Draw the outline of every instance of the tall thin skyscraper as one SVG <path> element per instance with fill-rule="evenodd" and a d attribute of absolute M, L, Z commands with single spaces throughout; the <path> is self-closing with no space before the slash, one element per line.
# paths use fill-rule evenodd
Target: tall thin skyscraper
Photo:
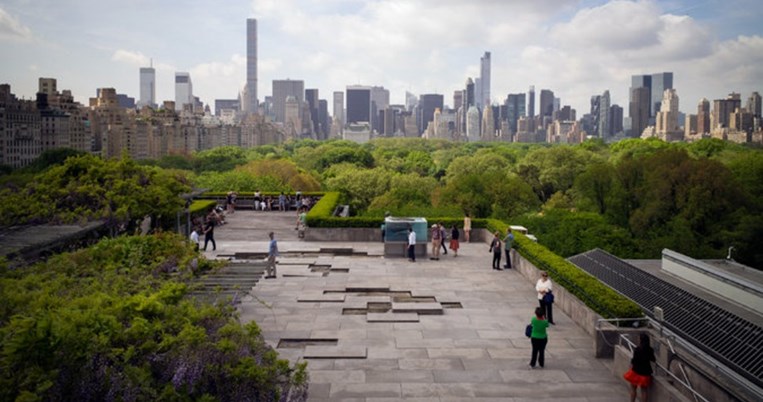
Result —
<path fill-rule="evenodd" d="M 608 90 L 605 90 L 603 94 L 600 98 L 599 111 L 599 116 L 598 137 L 603 139 L 608 137 L 611 135 L 610 110 L 610 94 Z"/>
<path fill-rule="evenodd" d="M 155 92 L 155 69 L 152 67 L 146 67 L 140 68 L 140 93 L 138 105 L 139 108 L 145 106 L 156 107 Z"/>
<path fill-rule="evenodd" d="M 258 109 L 257 83 L 257 20 L 250 17 L 247 21 L 247 69 L 246 86 L 244 92 L 243 107 L 243 111 L 250 113 L 256 113 Z"/>
<path fill-rule="evenodd" d="M 753 115 L 754 118 L 760 118 L 762 110 L 761 105 L 761 95 L 756 91 L 751 94 L 747 101 L 746 109 L 749 113 Z"/>
<path fill-rule="evenodd" d="M 305 99 L 308 105 L 310 113 L 310 118 L 312 125 L 312 131 L 315 135 L 320 131 L 319 106 L 319 89 L 305 89 Z"/>
<path fill-rule="evenodd" d="M 644 86 L 639 86 L 631 89 L 629 108 L 629 115 L 631 118 L 631 131 L 630 136 L 636 138 L 640 137 L 644 129 L 648 126 L 651 97 L 649 88 Z"/>
<path fill-rule="evenodd" d="M 527 116 L 532 120 L 535 116 L 535 91 L 534 86 L 530 86 L 528 93 L 528 95 Z"/>
<path fill-rule="evenodd" d="M 481 88 L 480 94 L 481 98 L 478 103 L 480 105 L 491 106 L 491 53 L 486 51 L 483 56 L 480 60 L 481 70 L 480 80 Z"/>
<path fill-rule="evenodd" d="M 186 72 L 175 72 L 175 106 L 176 110 L 183 110 L 183 106 L 187 104 L 193 105 L 195 102 L 193 95 L 192 84 L 190 74 Z"/>
<path fill-rule="evenodd" d="M 506 118 L 508 122 L 509 130 L 512 134 L 517 132 L 518 128 L 517 123 L 520 117 L 525 117 L 525 110 L 526 106 L 525 101 L 525 93 L 520 93 L 518 94 L 509 94 L 507 98 L 507 114 Z"/>

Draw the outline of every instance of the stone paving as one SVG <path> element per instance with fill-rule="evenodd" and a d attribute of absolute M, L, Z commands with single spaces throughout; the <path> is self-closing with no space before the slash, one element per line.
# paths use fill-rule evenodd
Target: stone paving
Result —
<path fill-rule="evenodd" d="M 593 340 L 561 311 L 555 311 L 556 326 L 550 327 L 545 369 L 529 370 L 530 344 L 523 331 L 538 303 L 533 285 L 515 271 L 491 271 L 491 256 L 485 243 L 463 244 L 457 258 L 450 252 L 438 261 L 420 259 L 413 264 L 402 258 L 384 259 L 382 243 L 324 243 L 300 241 L 294 229 L 296 213 L 237 211 L 216 231 L 217 251 L 206 253 L 209 258 L 231 256 L 237 253 L 261 253 L 267 250 L 267 231 L 275 231 L 281 253 L 277 279 L 261 279 L 239 306 L 242 322 L 256 321 L 262 329 L 264 339 L 289 361 L 307 361 L 310 378 L 309 401 L 449 401 L 470 400 L 493 401 L 528 401 L 615 402 L 628 400 L 626 384 L 609 371 L 610 361 L 593 358 Z M 369 255 L 340 255 L 336 253 L 317 253 L 322 248 L 349 248 Z"/>

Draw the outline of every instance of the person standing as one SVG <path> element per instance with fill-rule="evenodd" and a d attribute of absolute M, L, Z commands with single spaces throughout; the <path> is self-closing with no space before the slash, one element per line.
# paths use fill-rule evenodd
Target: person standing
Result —
<path fill-rule="evenodd" d="M 278 199 L 279 206 L 279 210 L 282 212 L 286 211 L 286 197 L 284 193 L 282 192 L 281 192 Z"/>
<path fill-rule="evenodd" d="M 454 257 L 457 257 L 458 253 L 459 245 L 459 231 L 455 223 L 452 227 L 451 232 L 450 248 L 454 253 Z"/>
<path fill-rule="evenodd" d="M 547 272 L 542 271 L 539 279 L 536 284 L 536 289 L 538 296 L 540 307 L 544 311 L 544 315 L 547 319 L 550 324 L 555 325 L 553 320 L 552 307 L 553 302 L 547 300 L 549 299 L 545 296 L 552 293 L 552 283 L 549 277 Z"/>
<path fill-rule="evenodd" d="M 298 237 L 300 238 L 304 238 L 306 228 L 307 224 L 307 212 L 306 208 L 302 207 L 299 211 L 297 219 L 297 223 Z"/>
<path fill-rule="evenodd" d="M 506 259 L 506 263 L 504 267 L 506 269 L 512 269 L 511 256 L 511 249 L 513 245 L 514 240 L 514 236 L 510 228 L 507 229 L 507 234 L 503 241 L 504 242 L 504 246 Z"/>
<path fill-rule="evenodd" d="M 437 224 L 432 224 L 430 234 L 431 239 L 432 253 L 432 257 L 429 259 L 435 260 L 439 260 L 439 253 L 441 238 L 441 232 Z"/>
<path fill-rule="evenodd" d="M 268 250 L 268 257 L 266 271 L 266 279 L 276 278 L 277 274 L 276 269 L 276 257 L 279 256 L 278 248 L 276 238 L 275 240 L 274 232 L 270 232 L 269 235 L 270 240 Z"/>
<path fill-rule="evenodd" d="M 630 402 L 635 402 L 637 393 L 637 388 L 641 388 L 641 402 L 648 402 L 648 387 L 650 386 L 653 372 L 651 362 L 655 362 L 654 350 L 650 347 L 650 337 L 645 333 L 641 333 L 639 337 L 639 345 L 634 349 L 631 361 L 631 368 L 622 376 L 630 383 Z"/>
<path fill-rule="evenodd" d="M 415 231 L 413 231 L 412 227 L 409 227 L 408 232 L 409 230 L 408 237 L 408 257 L 410 262 L 415 262 L 416 260 L 415 255 L 416 235 Z"/>
<path fill-rule="evenodd" d="M 440 229 L 441 239 L 441 246 L 443 250 L 443 254 L 447 256 L 447 248 L 446 244 L 447 236 L 447 232 L 443 224 L 442 223 L 438 223 L 439 231 Z"/>
<path fill-rule="evenodd" d="M 198 251 L 199 249 L 199 236 L 198 229 L 195 225 L 190 235 L 190 239 L 194 247 L 194 251 Z"/>
<path fill-rule="evenodd" d="M 536 363 L 542 368 L 544 368 L 545 362 L 545 350 L 548 341 L 546 328 L 547 329 L 550 324 L 546 320 L 542 308 L 539 307 L 535 309 L 535 316 L 531 318 L 532 331 L 531 336 L 532 352 L 530 365 L 530 369 L 535 369 Z"/>
<path fill-rule="evenodd" d="M 471 219 L 468 213 L 467 213 L 464 218 L 464 238 L 466 243 L 470 243 L 470 234 L 472 225 L 471 224 Z"/>
<path fill-rule="evenodd" d="M 206 226 L 204 230 L 205 240 L 203 251 L 207 250 L 208 243 L 211 241 L 213 246 L 213 251 L 216 251 L 216 243 L 214 239 L 214 229 L 216 224 L 216 220 L 213 215 L 207 215 Z"/>
<path fill-rule="evenodd" d="M 492 269 L 501 271 L 500 264 L 502 250 L 501 245 L 502 247 L 500 236 L 498 231 L 496 231 L 490 245 L 490 250 L 493 254 Z"/>

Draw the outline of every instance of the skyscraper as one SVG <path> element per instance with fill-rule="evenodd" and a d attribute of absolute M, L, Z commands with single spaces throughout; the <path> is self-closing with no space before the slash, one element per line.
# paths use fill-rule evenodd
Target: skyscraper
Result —
<path fill-rule="evenodd" d="M 761 118 L 761 95 L 757 92 L 753 92 L 748 99 L 747 102 L 746 108 L 749 113 L 753 115 L 754 118 Z"/>
<path fill-rule="evenodd" d="M 731 118 L 731 114 L 735 112 L 736 109 L 741 107 L 741 98 L 739 93 L 730 93 L 726 99 L 718 99 L 713 101 L 713 107 L 711 115 L 711 130 L 721 127 L 727 128 L 730 127 Z"/>
<path fill-rule="evenodd" d="M 338 121 L 340 125 L 344 125 L 345 121 L 344 116 L 344 92 L 339 91 L 335 91 L 333 94 L 333 118 Z"/>
<path fill-rule="evenodd" d="M 153 108 L 156 106 L 155 91 L 155 69 L 152 67 L 144 67 L 139 69 L 140 86 L 138 107 L 149 106 Z"/>
<path fill-rule="evenodd" d="M 465 109 L 467 112 L 469 107 L 476 105 L 475 100 L 475 86 L 474 81 L 470 78 L 468 78 L 465 85 L 466 86 L 465 91 Z"/>
<path fill-rule="evenodd" d="M 609 135 L 613 136 L 623 131 L 623 108 L 618 105 L 614 104 L 610 108 L 609 119 L 610 127 L 610 131 Z"/>
<path fill-rule="evenodd" d="M 518 94 L 509 94 L 507 98 L 507 114 L 506 118 L 508 123 L 510 133 L 516 133 L 518 130 L 517 123 L 520 117 L 524 117 L 526 115 L 525 104 L 525 93 L 520 93 Z"/>
<path fill-rule="evenodd" d="M 304 97 L 305 93 L 304 88 L 304 81 L 300 80 L 295 80 L 288 79 L 284 80 L 273 80 L 272 85 L 272 91 L 274 118 L 276 122 L 286 123 L 285 116 L 285 112 L 286 100 L 288 96 L 293 96 L 295 102 L 299 105 L 298 110 L 301 110 L 301 105 L 304 101 Z"/>
<path fill-rule="evenodd" d="M 381 86 L 373 86 L 371 89 L 371 117 L 372 129 L 382 133 L 383 129 L 379 116 L 380 116 L 379 111 L 388 109 L 390 95 L 388 90 Z"/>
<path fill-rule="evenodd" d="M 660 73 L 652 74 L 651 79 L 651 94 L 650 117 L 653 118 L 656 116 L 657 112 L 661 111 L 661 102 L 662 102 L 665 90 L 673 89 L 673 72 Z"/>
<path fill-rule="evenodd" d="M 639 86 L 631 89 L 629 108 L 629 115 L 631 118 L 631 132 L 630 136 L 636 138 L 640 137 L 644 129 L 648 126 L 649 120 L 649 113 L 651 100 L 650 89 L 644 86 Z"/>
<path fill-rule="evenodd" d="M 433 121 L 434 112 L 437 109 L 443 110 L 444 97 L 440 94 L 422 94 L 420 97 L 420 115 L 418 121 L 419 132 L 423 132 L 426 129 L 429 122 Z"/>
<path fill-rule="evenodd" d="M 697 122 L 697 134 L 708 134 L 711 132 L 710 121 L 710 105 L 709 101 L 705 98 L 700 100 L 698 105 Z"/>
<path fill-rule="evenodd" d="M 544 117 L 552 117 L 554 109 L 554 94 L 552 90 L 542 89 L 540 93 L 539 110 L 539 114 Z"/>
<path fill-rule="evenodd" d="M 311 130 L 314 134 L 318 133 L 320 129 L 319 114 L 319 89 L 305 89 L 305 99 L 309 107 L 312 130 Z"/>
<path fill-rule="evenodd" d="M 346 93 L 346 123 L 349 124 L 363 122 L 371 123 L 371 87 L 367 86 L 347 86 Z"/>
<path fill-rule="evenodd" d="M 191 104 L 189 105 L 194 105 L 195 101 L 193 96 L 192 83 L 189 72 L 175 72 L 175 109 L 179 111 L 183 109 L 184 105 Z"/>
<path fill-rule="evenodd" d="M 257 23 L 256 19 L 251 18 L 247 20 L 247 71 L 246 84 L 244 92 L 243 107 L 243 111 L 250 113 L 256 113 L 258 108 L 257 85 Z"/>
<path fill-rule="evenodd" d="M 481 88 L 480 94 L 482 99 L 479 99 L 478 105 L 490 106 L 491 102 L 491 53 L 486 51 L 480 60 L 481 70 L 480 80 Z"/>
<path fill-rule="evenodd" d="M 656 117 L 656 132 L 659 134 L 666 134 L 678 131 L 679 99 L 675 89 L 668 89 L 664 91 L 662 102 L 660 102 L 661 108 Z"/>
<path fill-rule="evenodd" d="M 532 120 L 535 116 L 535 91 L 534 86 L 530 86 L 528 93 L 527 116 Z"/>
<path fill-rule="evenodd" d="M 610 95 L 608 90 L 605 90 L 600 99 L 600 109 L 598 133 L 598 137 L 604 139 L 611 135 L 610 116 Z"/>

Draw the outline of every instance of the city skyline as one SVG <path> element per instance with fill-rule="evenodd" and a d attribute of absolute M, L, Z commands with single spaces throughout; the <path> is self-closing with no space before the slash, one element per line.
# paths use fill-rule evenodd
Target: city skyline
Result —
<path fill-rule="evenodd" d="M 196 96 L 213 108 L 215 99 L 234 99 L 247 83 L 247 18 L 257 18 L 258 100 L 271 95 L 272 81 L 286 79 L 303 80 L 306 87 L 319 89 L 324 96 L 352 85 L 383 86 L 390 91 L 392 105 L 405 103 L 405 92 L 445 95 L 445 104 L 451 104 L 453 90 L 462 89 L 465 78 L 480 78 L 480 55 L 491 52 L 491 102 L 501 104 L 509 93 L 522 93 L 532 84 L 537 90 L 548 89 L 581 114 L 588 111 L 591 96 L 610 90 L 611 103 L 627 107 L 631 76 L 662 71 L 673 71 L 682 111 L 692 113 L 701 98 L 722 98 L 734 90 L 746 97 L 763 83 L 763 30 L 758 25 L 763 9 L 756 1 L 579 1 L 549 0 L 524 4 L 520 2 L 390 1 L 233 1 L 224 8 L 207 1 L 147 3 L 140 5 L 83 0 L 70 7 L 54 7 L 47 1 L 32 2 L 9 0 L 0 5 L 0 52 L 5 55 L 0 81 L 7 82 L 20 97 L 33 98 L 39 77 L 57 78 L 59 89 L 71 89 L 76 99 L 85 104 L 98 88 L 111 87 L 132 97 L 139 98 L 139 67 L 149 67 L 151 57 L 156 71 L 156 103 L 174 99 L 174 74 L 189 71 Z M 512 16 L 501 21 L 499 15 Z"/>

